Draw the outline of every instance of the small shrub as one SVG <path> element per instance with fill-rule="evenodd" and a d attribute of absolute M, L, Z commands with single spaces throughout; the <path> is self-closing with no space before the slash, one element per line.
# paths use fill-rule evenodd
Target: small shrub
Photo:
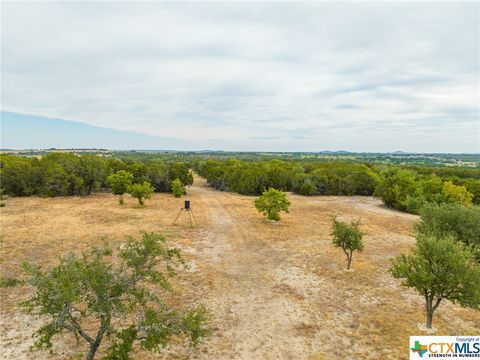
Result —
<path fill-rule="evenodd" d="M 277 190 L 271 187 L 268 191 L 264 191 L 261 196 L 256 199 L 254 203 L 257 210 L 267 216 L 267 219 L 275 221 L 280 221 L 280 212 L 282 211 L 289 212 L 290 203 L 286 196 L 284 192 Z"/>
<path fill-rule="evenodd" d="M 186 190 L 182 183 L 181 182 L 178 178 L 171 182 L 171 191 L 174 196 L 174 197 L 179 198 L 183 195 L 184 195 L 186 194 Z"/>
<path fill-rule="evenodd" d="M 25 283 L 22 280 L 14 278 L 2 278 L 0 281 L 0 288 L 16 287 L 15 286 Z"/>
<path fill-rule="evenodd" d="M 345 222 L 339 221 L 334 215 L 333 219 L 331 236 L 333 237 L 332 242 L 334 246 L 342 248 L 343 252 L 346 254 L 347 260 L 347 269 L 350 269 L 353 255 L 353 251 L 357 251 L 361 252 L 364 246 L 362 240 L 364 233 L 359 229 L 360 224 L 360 220 L 353 221 L 349 224 Z"/>
<path fill-rule="evenodd" d="M 138 199 L 140 205 L 144 207 L 145 200 L 149 199 L 154 191 L 154 189 L 149 182 L 145 181 L 143 183 L 139 184 L 132 184 L 128 187 L 127 192 L 133 197 Z"/>
<path fill-rule="evenodd" d="M 129 186 L 131 186 L 134 177 L 133 174 L 128 172 L 124 170 L 120 170 L 114 174 L 110 175 L 107 180 L 111 188 L 112 193 L 115 195 L 120 195 L 119 203 L 122 205 L 124 204 L 123 194 L 127 192 Z"/>
<path fill-rule="evenodd" d="M 312 196 L 317 194 L 318 193 L 317 186 L 313 180 L 308 178 L 303 181 L 298 190 L 298 193 L 302 195 Z"/>

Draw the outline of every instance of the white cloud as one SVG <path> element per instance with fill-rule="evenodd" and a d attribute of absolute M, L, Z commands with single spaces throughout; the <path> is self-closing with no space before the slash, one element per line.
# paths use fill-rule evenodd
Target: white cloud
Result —
<path fill-rule="evenodd" d="M 479 151 L 479 3 L 211 3 L 74 3 L 2 3 L 2 110 L 82 121 L 89 124 L 189 140 L 194 148 L 210 147 L 243 150 L 302 150 L 343 149 L 370 151 L 408 150 L 413 151 Z"/>

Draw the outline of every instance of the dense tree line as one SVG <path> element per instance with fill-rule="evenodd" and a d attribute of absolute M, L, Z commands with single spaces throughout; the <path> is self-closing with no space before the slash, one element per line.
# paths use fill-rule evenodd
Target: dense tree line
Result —
<path fill-rule="evenodd" d="M 255 160 L 221 159 L 172 154 L 130 154 L 124 157 L 118 156 L 100 156 L 88 154 L 77 155 L 72 153 L 62 153 L 58 152 L 39 157 L 26 157 L 3 155 L 0 162 L 1 187 L 7 194 L 19 196 L 39 195 L 48 196 L 87 195 L 94 191 L 106 190 L 110 188 L 108 177 L 122 170 L 133 175 L 132 184 L 150 183 L 156 192 L 170 192 L 173 180 L 179 179 L 183 186 L 191 185 L 194 177 L 188 168 L 192 167 L 216 189 L 230 191 L 248 195 L 259 195 L 270 188 L 305 195 L 374 195 L 381 199 L 387 206 L 412 213 L 419 213 L 423 206 L 430 203 L 441 204 L 459 204 L 467 206 L 480 203 L 480 170 L 464 168 L 440 168 L 363 164 L 352 162 L 326 162 L 302 160 Z"/>
<path fill-rule="evenodd" d="M 413 213 L 419 213 L 424 206 L 429 203 L 440 204 L 460 204 L 468 207 L 474 204 L 480 204 L 480 180 L 472 178 L 463 179 L 448 176 L 443 178 L 436 174 L 422 175 L 415 171 L 401 168 L 390 168 L 380 173 L 380 180 L 377 185 L 375 190 L 374 195 L 380 198 L 387 206 Z"/>
<path fill-rule="evenodd" d="M 283 191 L 291 191 L 304 195 L 374 195 L 381 199 L 387 206 L 417 214 L 424 205 L 431 203 L 442 204 L 459 204 L 467 206 L 480 203 L 480 180 L 476 169 L 446 168 L 422 168 L 418 169 L 395 166 L 376 166 L 367 164 L 347 163 L 318 163 L 274 160 L 268 161 L 242 161 L 234 159 L 222 160 L 209 159 L 193 162 L 193 166 L 198 173 L 207 179 L 208 183 L 216 189 L 236 192 L 248 195 L 258 195 L 267 189 L 272 188 Z"/>
<path fill-rule="evenodd" d="M 266 162 L 243 162 L 236 160 L 219 161 L 215 160 L 199 161 L 194 165 L 197 172 L 208 180 L 209 184 L 219 190 L 226 190 L 248 195 L 258 195 L 267 189 L 272 188 L 283 191 L 291 191 L 304 195 L 372 195 L 379 176 L 365 165 L 361 164 L 331 163 L 316 163 L 286 162 L 278 160 L 274 160 Z"/>
<path fill-rule="evenodd" d="M 133 175 L 133 184 L 141 184 L 146 181 L 150 183 L 156 192 L 169 192 L 172 181 L 178 178 L 184 186 L 193 184 L 193 176 L 186 163 L 181 162 L 151 159 L 145 160 L 116 158 L 85 154 L 79 156 L 72 153 L 59 153 L 49 154 L 40 158 L 2 155 L 0 163 L 1 188 L 8 194 L 18 196 L 28 196 L 33 195 L 52 196 L 88 195 L 92 192 L 109 189 L 108 176 L 123 170 Z"/>

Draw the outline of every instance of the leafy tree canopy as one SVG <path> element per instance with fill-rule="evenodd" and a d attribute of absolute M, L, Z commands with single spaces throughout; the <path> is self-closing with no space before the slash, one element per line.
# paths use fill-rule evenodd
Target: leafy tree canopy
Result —
<path fill-rule="evenodd" d="M 138 183 L 132 184 L 128 186 L 127 191 L 130 195 L 138 200 L 140 205 L 143 206 L 145 202 L 145 200 L 149 199 L 154 191 L 154 189 L 149 182 L 145 181 L 142 184 Z"/>
<path fill-rule="evenodd" d="M 113 259 L 114 251 L 106 243 L 102 248 L 94 247 L 78 256 L 73 253 L 60 259 L 60 265 L 44 271 L 39 266 L 25 263 L 24 267 L 27 277 L 27 281 L 35 290 L 34 296 L 23 304 L 27 312 L 43 318 L 47 322 L 34 333 L 35 340 L 34 349 L 52 349 L 57 334 L 68 332 L 87 344 L 87 359 L 93 359 L 104 338 L 108 338 L 110 346 L 105 350 L 107 359 L 129 359 L 136 342 L 142 348 L 149 351 L 159 351 L 166 346 L 173 335 L 184 335 L 194 347 L 211 332 L 208 323 L 210 315 L 206 307 L 200 305 L 186 308 L 176 308 L 169 304 L 168 297 L 172 290 L 169 280 L 184 263 L 179 249 L 166 247 L 164 237 L 157 233 L 144 233 L 138 240 L 131 237 L 118 251 L 116 260 Z M 92 322 L 99 325 L 93 332 L 90 325 Z"/>
<path fill-rule="evenodd" d="M 420 222 L 416 225 L 416 229 L 419 234 L 441 236 L 451 235 L 471 248 L 478 261 L 480 261 L 480 206 L 467 207 L 457 204 L 428 204 L 421 209 L 420 216 Z"/>
<path fill-rule="evenodd" d="M 273 188 L 269 188 L 268 190 L 263 192 L 261 196 L 256 199 L 254 203 L 257 210 L 267 216 L 267 219 L 275 221 L 280 221 L 280 212 L 282 211 L 289 212 L 290 201 L 288 200 L 286 195 L 284 192 L 277 190 Z"/>
<path fill-rule="evenodd" d="M 133 174 L 130 173 L 124 170 L 120 170 L 114 174 L 110 175 L 107 179 L 110 186 L 111 190 L 114 195 L 120 195 L 120 204 L 123 204 L 123 194 L 128 191 L 128 187 L 132 184 L 133 178 Z"/>
<path fill-rule="evenodd" d="M 334 216 L 332 219 L 332 230 L 331 234 L 332 238 L 332 242 L 334 246 L 342 248 L 343 252 L 346 254 L 347 260 L 347 269 L 351 269 L 351 264 L 354 251 L 362 252 L 364 245 L 362 240 L 364 233 L 360 229 L 360 220 L 356 220 L 349 223 L 340 221 Z"/>
<path fill-rule="evenodd" d="M 181 182 L 178 178 L 171 182 L 171 190 L 173 195 L 178 198 L 186 194 L 186 192 L 185 188 Z"/>
<path fill-rule="evenodd" d="M 425 298 L 426 320 L 426 328 L 432 328 L 433 314 L 443 300 L 449 300 L 462 306 L 480 309 L 480 266 L 476 263 L 470 250 L 451 236 L 418 235 L 416 246 L 410 255 L 403 254 L 393 259 L 390 271 L 393 276 L 402 280 L 402 285 L 416 289 Z"/>

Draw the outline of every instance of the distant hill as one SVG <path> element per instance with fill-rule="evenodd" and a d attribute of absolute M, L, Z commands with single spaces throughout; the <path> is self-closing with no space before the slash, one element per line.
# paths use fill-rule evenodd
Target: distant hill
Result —
<path fill-rule="evenodd" d="M 397 155 L 408 155 L 413 153 L 402 151 L 395 151 L 393 152 L 392 153 L 392 154 Z"/>
<path fill-rule="evenodd" d="M 137 133 L 93 126 L 78 122 L 0 111 L 1 141 L 0 148 L 5 149 L 38 149 L 61 148 L 65 149 L 78 148 L 127 149 L 178 149 L 186 147 L 184 142 L 174 138 L 164 138 Z"/>

